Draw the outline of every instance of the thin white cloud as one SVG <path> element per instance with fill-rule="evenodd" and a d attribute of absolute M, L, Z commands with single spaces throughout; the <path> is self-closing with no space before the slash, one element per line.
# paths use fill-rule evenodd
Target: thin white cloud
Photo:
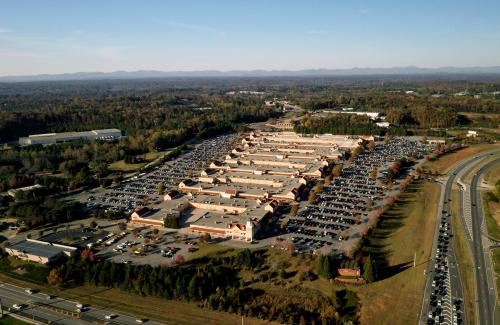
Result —
<path fill-rule="evenodd" d="M 367 9 L 360 9 L 359 13 L 360 12 L 362 14 L 366 14 L 370 11 Z"/>

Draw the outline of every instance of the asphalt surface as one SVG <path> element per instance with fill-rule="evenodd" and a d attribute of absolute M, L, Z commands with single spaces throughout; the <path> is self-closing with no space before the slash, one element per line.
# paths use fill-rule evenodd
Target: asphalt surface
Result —
<path fill-rule="evenodd" d="M 459 322 L 463 324 L 468 324 L 466 315 L 462 309 L 463 304 L 458 305 L 455 311 L 454 305 L 456 300 L 463 301 L 463 288 L 460 276 L 460 266 L 457 262 L 454 250 L 453 233 L 453 228 L 462 226 L 461 224 L 453 225 L 451 219 L 451 199 L 452 187 L 461 173 L 467 169 L 472 167 L 484 158 L 491 156 L 492 152 L 488 152 L 476 156 L 461 163 L 449 172 L 441 196 L 441 201 L 439 207 L 439 213 L 438 226 L 442 222 L 448 223 L 452 226 L 446 231 L 450 239 L 444 255 L 441 248 L 442 260 L 448 270 L 438 271 L 436 256 L 438 248 L 438 238 L 440 234 L 440 227 L 436 228 L 431 258 L 426 271 L 427 279 L 424 295 L 423 304 L 419 324 L 458 324 Z M 444 275 L 443 286 L 445 294 L 438 298 L 441 302 L 441 312 L 434 313 L 432 320 L 428 317 L 429 312 L 436 311 L 431 305 L 431 294 L 434 288 L 431 283 L 435 278 L 436 272 L 443 272 Z M 461 316 L 461 321 L 457 321 L 457 316 Z M 434 315 L 439 316 L 437 321 Z"/>
<path fill-rule="evenodd" d="M 481 167 L 479 171 L 473 176 L 471 183 L 471 191 L 472 239 L 472 248 L 474 257 L 476 284 L 478 295 L 478 302 L 480 323 L 486 325 L 495 324 L 494 319 L 495 315 L 496 295 L 494 280 L 495 276 L 490 264 L 489 253 L 489 249 L 488 244 L 483 250 L 483 240 L 489 240 L 483 237 L 482 230 L 482 226 L 484 223 L 484 216 L 482 206 L 482 200 L 480 192 L 477 188 L 479 180 L 488 170 L 500 162 L 500 157 Z"/>
<path fill-rule="evenodd" d="M 121 324 L 126 325 L 139 324 L 136 317 L 115 312 L 92 306 L 88 306 L 86 310 L 81 313 L 79 317 L 68 315 L 68 312 L 76 312 L 78 302 L 57 298 L 50 299 L 46 294 L 40 292 L 31 294 L 27 293 L 24 288 L 5 283 L 0 283 L 0 297 L 2 306 L 5 314 L 16 313 L 22 316 L 33 319 L 42 323 L 61 324 L 73 325 L 94 324 L 103 324 L 107 322 L 113 325 Z M 11 307 L 15 304 L 23 304 L 26 306 L 20 311 L 16 311 Z M 145 324 L 156 325 L 163 324 L 155 321 L 146 321 Z M 110 320 L 106 319 L 106 315 L 112 314 L 117 315 Z"/>

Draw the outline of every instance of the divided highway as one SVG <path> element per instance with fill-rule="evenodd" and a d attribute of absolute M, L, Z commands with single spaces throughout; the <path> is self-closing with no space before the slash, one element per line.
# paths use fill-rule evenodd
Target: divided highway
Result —
<path fill-rule="evenodd" d="M 461 173 L 475 165 L 483 159 L 490 156 L 495 153 L 487 152 L 465 161 L 461 163 L 450 171 L 441 195 L 441 200 L 439 208 L 439 217 L 434 240 L 431 258 L 426 273 L 428 277 L 424 293 L 423 303 L 419 324 L 465 324 L 472 323 L 461 309 L 463 300 L 463 288 L 460 276 L 460 266 L 457 262 L 454 250 L 453 238 L 453 228 L 463 226 L 460 224 L 452 224 L 451 219 L 451 199 L 452 187 Z"/>
<path fill-rule="evenodd" d="M 481 230 L 484 223 L 484 216 L 482 208 L 482 200 L 481 195 L 477 188 L 479 180 L 488 170 L 497 164 L 500 164 L 500 157 L 484 165 L 473 177 L 471 184 L 471 205 L 472 233 L 472 247 L 474 258 L 476 282 L 478 297 L 480 323 L 486 325 L 495 325 L 494 315 L 495 317 L 496 295 L 494 280 L 495 276 L 490 264 L 489 253 L 489 249 L 488 244 L 483 250 L 483 240 L 488 241 L 488 239 L 483 235 Z"/>
<path fill-rule="evenodd" d="M 116 313 L 112 311 L 93 306 L 89 306 L 81 313 L 79 318 L 68 315 L 72 312 L 76 312 L 78 302 L 75 302 L 55 297 L 50 299 L 48 295 L 39 292 L 30 294 L 24 288 L 4 283 L 0 283 L 0 297 L 3 310 L 5 314 L 13 313 L 43 323 L 73 325 L 104 324 L 106 323 L 111 324 L 136 325 L 142 322 L 152 325 L 160 325 L 161 323 L 153 321 L 143 320 L 127 315 Z M 16 310 L 12 307 L 14 304 L 25 305 L 21 310 Z M 105 318 L 107 315 L 115 315 L 110 319 Z"/>

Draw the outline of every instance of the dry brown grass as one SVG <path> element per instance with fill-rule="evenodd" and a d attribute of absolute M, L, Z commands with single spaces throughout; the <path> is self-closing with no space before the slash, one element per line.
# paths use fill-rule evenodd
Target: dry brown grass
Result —
<path fill-rule="evenodd" d="M 409 267 L 392 276 L 380 281 L 360 287 L 358 291 L 362 303 L 361 314 L 361 324 L 417 324 L 420 313 L 426 278 L 424 274 L 431 253 L 434 231 L 436 226 L 437 208 L 440 195 L 440 186 L 434 183 L 424 183 L 421 188 L 412 193 L 408 193 L 403 196 L 404 202 L 396 204 L 396 211 L 391 214 L 391 218 L 400 218 L 401 226 L 394 230 L 384 238 L 374 242 L 375 245 L 380 245 L 389 255 L 387 259 L 390 267 L 405 265 Z M 416 268 L 412 266 L 415 251 L 417 253 Z"/>
<path fill-rule="evenodd" d="M 497 182 L 496 181 L 500 179 L 500 164 L 493 167 L 485 174 L 484 179 L 488 184 L 493 185 Z"/>

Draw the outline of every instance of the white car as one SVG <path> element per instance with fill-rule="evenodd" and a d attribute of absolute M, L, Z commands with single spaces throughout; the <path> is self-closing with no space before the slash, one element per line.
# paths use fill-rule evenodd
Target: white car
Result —
<path fill-rule="evenodd" d="M 25 305 L 23 304 L 15 304 L 11 307 L 14 309 L 19 311 L 20 310 L 21 310 L 25 308 Z"/>
<path fill-rule="evenodd" d="M 118 316 L 115 314 L 108 314 L 110 315 L 105 315 L 105 319 L 106 319 L 110 320 L 115 318 Z"/>

